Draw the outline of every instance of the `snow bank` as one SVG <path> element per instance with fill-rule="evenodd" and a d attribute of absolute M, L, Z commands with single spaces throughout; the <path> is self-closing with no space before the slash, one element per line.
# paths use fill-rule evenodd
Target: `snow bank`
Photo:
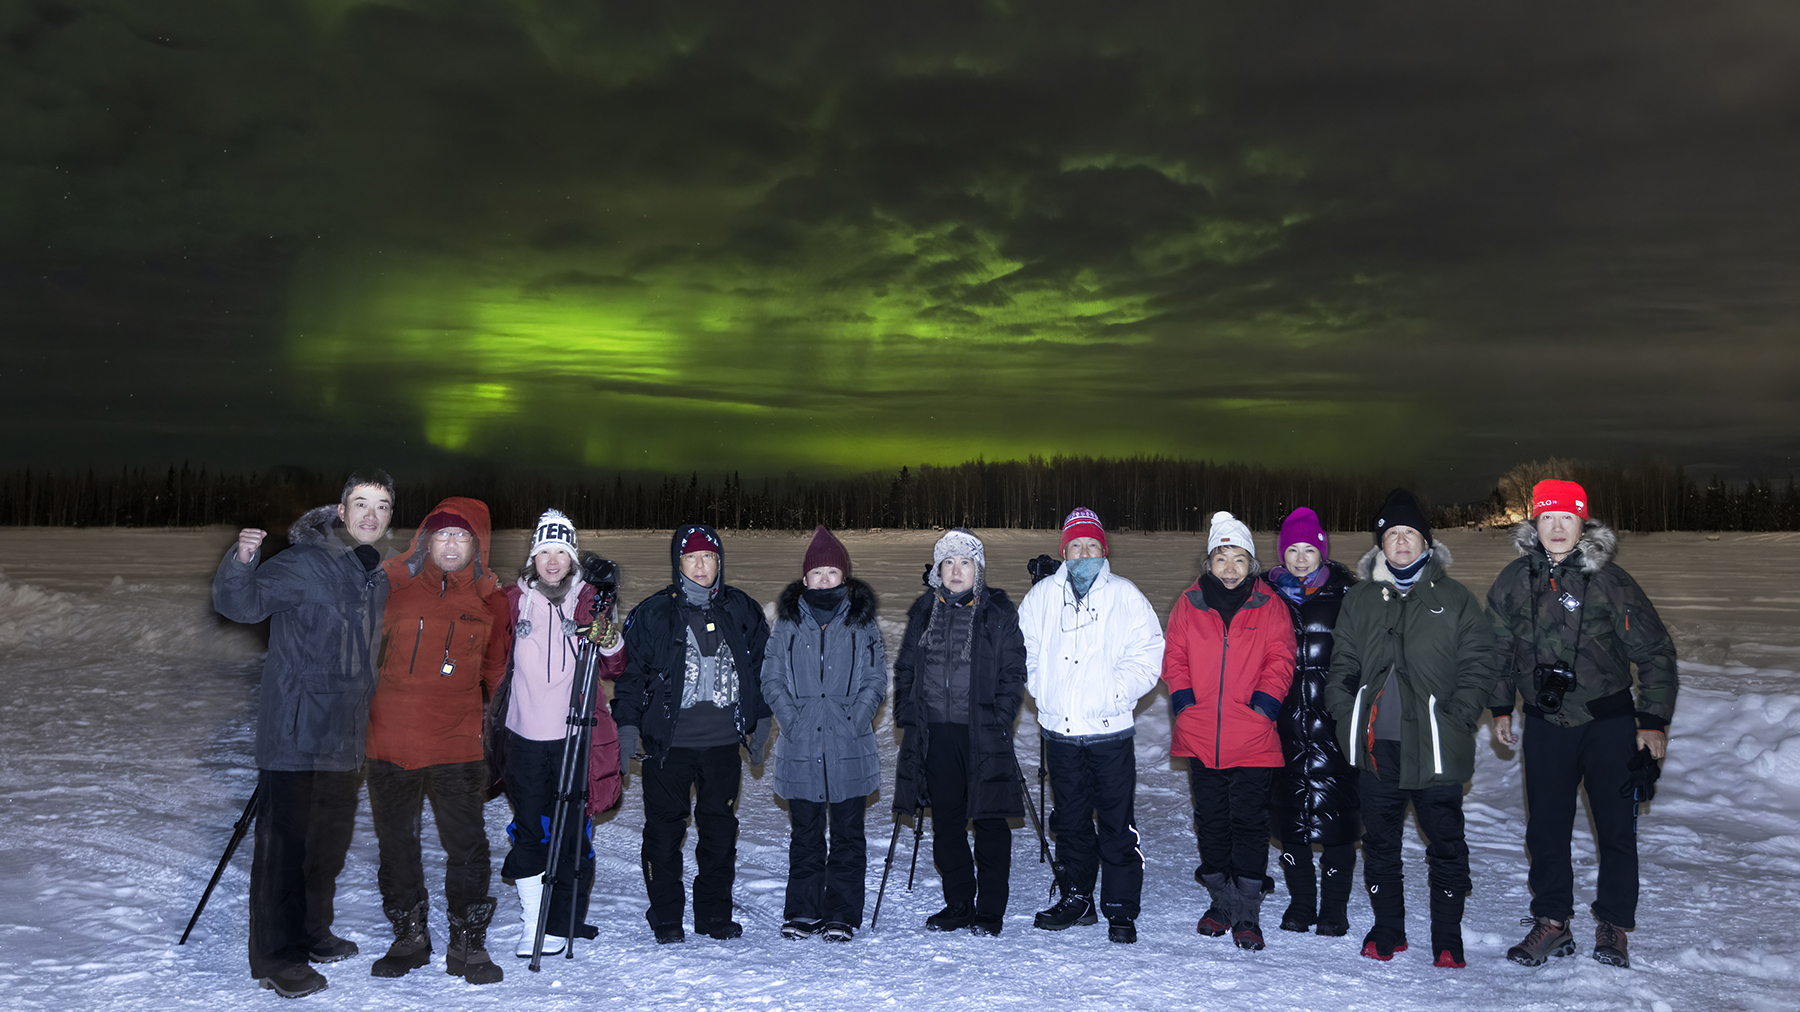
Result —
<path fill-rule="evenodd" d="M 19 648 L 55 651 L 75 651 L 85 656 L 110 654 L 191 656 L 212 659 L 235 659 L 253 655 L 265 646 L 256 630 L 222 621 L 210 607 L 210 588 L 164 582 L 129 583 L 117 575 L 104 591 L 88 592 L 50 590 L 34 584 L 12 581 L 0 570 L 0 650 Z"/>

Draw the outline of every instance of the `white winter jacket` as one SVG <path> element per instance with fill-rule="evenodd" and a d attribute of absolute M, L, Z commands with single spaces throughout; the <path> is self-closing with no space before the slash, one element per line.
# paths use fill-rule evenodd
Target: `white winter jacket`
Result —
<path fill-rule="evenodd" d="M 1132 582 L 1112 574 L 1109 560 L 1105 560 L 1086 597 L 1078 600 L 1063 568 L 1034 586 L 1020 603 L 1019 618 L 1027 653 L 1027 689 L 1035 701 L 1039 726 L 1055 734 L 1070 737 L 1120 733 L 1133 728 L 1133 711 L 1138 701 L 1158 684 L 1164 648 L 1163 631 L 1151 604 Z"/>

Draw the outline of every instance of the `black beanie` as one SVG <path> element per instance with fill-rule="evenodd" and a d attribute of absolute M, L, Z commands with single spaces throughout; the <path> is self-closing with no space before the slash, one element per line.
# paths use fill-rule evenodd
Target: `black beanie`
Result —
<path fill-rule="evenodd" d="M 1432 532 L 1429 522 L 1414 496 L 1404 489 L 1396 489 L 1390 492 L 1376 519 L 1373 529 L 1375 544 L 1381 546 L 1385 534 L 1389 529 L 1400 526 L 1410 527 L 1419 531 L 1428 550 L 1432 544 Z"/>

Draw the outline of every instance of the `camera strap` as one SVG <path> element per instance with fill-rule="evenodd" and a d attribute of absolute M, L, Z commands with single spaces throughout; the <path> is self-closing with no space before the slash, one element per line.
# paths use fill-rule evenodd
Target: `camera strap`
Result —
<path fill-rule="evenodd" d="M 1590 580 L 1583 583 L 1583 592 L 1575 609 L 1563 605 L 1565 612 L 1574 612 L 1576 619 L 1576 634 L 1571 658 L 1568 663 L 1569 671 L 1575 671 L 1579 660 L 1579 648 L 1582 640 L 1585 611 L 1585 601 Z M 1541 662 L 1537 660 L 1541 631 L 1538 610 L 1542 603 L 1538 575 L 1534 572 L 1532 576 L 1532 591 L 1531 606 L 1534 665 Z M 1550 584 L 1552 592 L 1558 589 L 1553 576 Z M 1549 562 L 1547 554 L 1546 559 L 1552 573 L 1557 563 Z M 1567 594 L 1563 590 L 1557 600 L 1559 604 Z M 1563 659 L 1559 656 L 1554 659 L 1560 663 Z"/>

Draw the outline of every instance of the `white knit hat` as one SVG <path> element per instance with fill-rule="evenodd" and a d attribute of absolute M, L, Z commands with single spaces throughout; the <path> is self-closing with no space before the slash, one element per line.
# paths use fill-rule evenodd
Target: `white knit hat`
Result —
<path fill-rule="evenodd" d="M 544 512 L 538 520 L 533 533 L 528 559 L 533 559 L 542 551 L 549 548 L 561 548 L 573 559 L 577 557 L 578 536 L 571 520 L 559 510 L 551 509 Z"/>
<path fill-rule="evenodd" d="M 1238 547 L 1245 551 L 1252 559 L 1256 559 L 1256 547 L 1249 528 L 1227 511 L 1218 511 L 1211 518 L 1207 544 L 1207 553 L 1209 557 L 1216 548 L 1223 546 Z"/>
<path fill-rule="evenodd" d="M 934 588 L 943 587 L 940 566 L 946 559 L 954 557 L 965 557 L 974 559 L 979 573 L 985 571 L 985 556 L 983 543 L 974 535 L 964 528 L 952 528 L 943 535 L 936 544 L 933 551 L 933 563 L 928 579 L 929 584 Z"/>

